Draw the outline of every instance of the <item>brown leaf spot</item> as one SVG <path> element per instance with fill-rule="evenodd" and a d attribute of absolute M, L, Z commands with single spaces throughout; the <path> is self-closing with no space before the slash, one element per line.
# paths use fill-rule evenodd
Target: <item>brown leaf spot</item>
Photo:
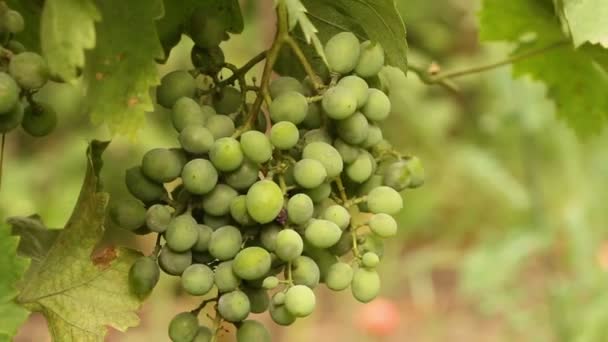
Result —
<path fill-rule="evenodd" d="M 135 106 L 135 105 L 139 104 L 139 99 L 137 97 L 133 96 L 128 99 L 128 106 L 131 107 Z"/>
<path fill-rule="evenodd" d="M 104 269 L 110 266 L 111 262 L 118 257 L 118 251 L 115 246 L 107 246 L 99 250 L 95 251 L 91 257 L 93 264 L 97 266 L 101 269 Z"/>

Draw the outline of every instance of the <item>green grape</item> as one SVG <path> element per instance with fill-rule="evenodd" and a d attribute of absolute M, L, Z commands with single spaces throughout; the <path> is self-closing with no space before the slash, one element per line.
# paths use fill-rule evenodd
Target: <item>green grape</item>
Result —
<path fill-rule="evenodd" d="M 372 162 L 367 153 L 361 153 L 355 161 L 346 167 L 346 174 L 350 180 L 356 183 L 362 183 L 368 180 L 372 175 L 374 168 Z"/>
<path fill-rule="evenodd" d="M 224 137 L 216 140 L 211 149 L 209 155 L 210 160 L 217 169 L 224 172 L 236 171 L 243 162 L 244 158 L 239 142 L 235 139 L 230 137 Z"/>
<path fill-rule="evenodd" d="M 19 95 L 20 91 L 19 87 L 13 78 L 4 72 L 0 72 L 0 118 L 5 115 L 12 113 L 17 106 L 19 101 Z"/>
<path fill-rule="evenodd" d="M 249 189 L 259 178 L 259 169 L 257 165 L 246 159 L 245 159 L 241 166 L 236 170 L 225 175 L 224 181 L 233 188 L 237 190 L 243 191 Z"/>
<path fill-rule="evenodd" d="M 278 96 L 287 92 L 296 92 L 301 94 L 305 94 L 305 90 L 303 85 L 295 78 L 286 76 L 282 76 L 272 81 L 269 86 L 269 90 L 270 94 L 273 99 L 277 98 Z"/>
<path fill-rule="evenodd" d="M 331 88 L 330 88 L 324 93 L 322 101 L 322 107 L 327 116 L 336 120 L 343 120 L 354 114 L 357 108 L 357 99 L 356 94 L 351 91 L 351 89 L 343 86 L 336 86 Z"/>
<path fill-rule="evenodd" d="M 182 253 L 175 252 L 170 249 L 166 244 L 162 248 L 158 259 L 159 265 L 164 272 L 168 274 L 178 276 L 182 274 L 186 268 L 192 264 L 192 255 L 191 251 L 187 251 Z"/>
<path fill-rule="evenodd" d="M 0 133 L 6 133 L 12 130 L 18 126 L 22 121 L 24 114 L 23 107 L 20 102 L 16 102 L 18 103 L 7 113 L 0 115 Z"/>
<path fill-rule="evenodd" d="M 320 248 L 328 248 L 337 243 L 341 237 L 342 231 L 335 223 L 327 220 L 321 219 L 317 219 L 310 222 L 307 226 L 304 235 L 307 241 L 308 242 L 315 247 Z"/>
<path fill-rule="evenodd" d="M 137 229 L 144 225 L 146 214 L 146 209 L 139 201 L 130 198 L 126 198 L 113 203 L 109 210 L 109 214 L 113 221 L 115 223 L 122 228 L 132 231 Z"/>
<path fill-rule="evenodd" d="M 383 92 L 377 89 L 371 88 L 368 91 L 368 100 L 364 106 L 362 107 L 361 111 L 369 120 L 376 121 L 381 121 L 387 118 L 390 113 L 391 108 L 391 104 L 389 99 Z"/>
<path fill-rule="evenodd" d="M 296 145 L 299 139 L 299 132 L 296 126 L 292 123 L 288 121 L 282 121 L 273 125 L 271 129 L 270 136 L 270 141 L 272 145 L 279 149 L 284 150 L 290 149 Z"/>
<path fill-rule="evenodd" d="M 327 176 L 327 171 L 322 163 L 314 159 L 301 159 L 295 164 L 294 171 L 294 178 L 297 183 L 302 187 L 308 189 L 315 188 L 319 186 L 326 180 Z"/>
<path fill-rule="evenodd" d="M 267 291 L 263 289 L 244 287 L 243 291 L 247 296 L 249 300 L 250 304 L 250 311 L 253 313 L 261 313 L 265 312 L 268 308 L 270 300 Z"/>
<path fill-rule="evenodd" d="M 323 122 L 322 120 L 321 107 L 317 102 L 313 102 L 308 104 L 308 109 L 305 117 L 301 124 L 304 127 L 308 129 L 313 129 L 320 128 Z"/>
<path fill-rule="evenodd" d="M 360 151 L 357 147 L 350 145 L 346 143 L 339 138 L 335 140 L 333 145 L 339 153 L 342 159 L 345 163 L 349 164 L 355 161 L 359 155 Z"/>
<path fill-rule="evenodd" d="M 194 159 L 185 164 L 182 170 L 181 176 L 184 187 L 189 193 L 197 195 L 203 195 L 208 193 L 213 190 L 217 183 L 218 179 L 218 174 L 213 164 L 206 159 Z"/>
<path fill-rule="evenodd" d="M 296 194 L 289 199 L 287 206 L 288 219 L 293 223 L 298 225 L 303 224 L 309 221 L 312 217 L 314 209 L 314 205 L 311 198 L 305 194 Z M 324 173 L 326 171 L 323 169 Z"/>
<path fill-rule="evenodd" d="M 380 186 L 370 191 L 367 198 L 367 205 L 369 209 L 372 213 L 385 213 L 390 215 L 397 214 L 403 207 L 403 200 L 399 193 L 395 190 L 389 187 L 385 186 Z"/>
<path fill-rule="evenodd" d="M 336 224 L 339 228 L 343 230 L 347 228 L 350 224 L 351 216 L 347 209 L 340 205 L 336 204 L 328 207 L 324 211 L 322 217 L 324 219 L 332 222 Z"/>
<path fill-rule="evenodd" d="M 337 262 L 329 268 L 325 282 L 328 288 L 335 291 L 341 291 L 347 288 L 351 284 L 353 276 L 353 270 L 351 266 L 347 263 L 341 262 Z"/>
<path fill-rule="evenodd" d="M 209 264 L 214 262 L 215 258 L 208 253 L 206 252 L 198 252 L 194 251 L 194 246 L 192 249 L 192 256 L 193 264 Z"/>
<path fill-rule="evenodd" d="M 352 241 L 352 235 L 350 231 L 344 231 L 341 236 L 338 242 L 334 245 L 328 249 L 332 254 L 339 257 L 344 255 L 350 252 L 351 251 L 353 246 Z"/>
<path fill-rule="evenodd" d="M 279 186 L 275 183 L 269 180 L 262 180 L 257 182 L 251 187 L 247 193 L 247 208 L 250 215 L 255 221 L 262 224 L 271 222 L 277 217 L 283 207 L 284 201 L 283 194 Z"/>
<path fill-rule="evenodd" d="M 260 233 L 260 238 L 261 244 L 264 248 L 270 252 L 274 252 L 276 248 L 276 244 L 277 236 L 281 230 L 280 226 L 276 224 L 270 224 L 263 227 Z"/>
<path fill-rule="evenodd" d="M 0 30 L 3 29 L 10 33 L 15 34 L 22 32 L 25 28 L 25 24 L 23 16 L 18 12 L 14 10 L 9 9 L 2 15 L 1 19 Z"/>
<path fill-rule="evenodd" d="M 174 104 L 171 111 L 171 120 L 174 127 L 178 132 L 180 132 L 187 127 L 194 126 L 205 125 L 207 119 L 208 113 L 203 112 L 201 107 L 194 99 L 187 97 L 181 97 Z"/>
<path fill-rule="evenodd" d="M 384 251 L 384 247 L 383 240 L 374 234 L 369 234 L 360 239 L 360 244 L 358 245 L 360 253 L 372 252 L 382 258 Z"/>
<path fill-rule="evenodd" d="M 364 78 L 368 78 L 377 75 L 384 65 L 384 52 L 382 46 L 376 42 L 366 41 L 360 44 L 360 54 L 358 62 L 355 68 L 355 73 L 360 76 Z"/>
<path fill-rule="evenodd" d="M 267 290 L 271 290 L 275 288 L 279 285 L 279 280 L 277 277 L 273 276 L 268 276 L 270 277 L 266 277 L 263 281 L 262 287 Z"/>
<path fill-rule="evenodd" d="M 332 71 L 339 74 L 346 74 L 352 71 L 356 67 L 360 54 L 360 46 L 359 41 L 353 33 L 349 32 L 340 32 L 328 40 L 325 46 L 324 50 L 329 68 Z"/>
<path fill-rule="evenodd" d="M 276 292 L 271 299 L 271 305 L 280 306 L 284 305 L 285 299 L 285 292 Z"/>
<path fill-rule="evenodd" d="M 205 48 L 195 45 L 192 48 L 190 55 L 193 66 L 200 72 L 205 75 L 215 76 L 222 69 L 225 62 L 225 58 L 224 54 L 222 50 L 219 46 L 214 46 L 207 48 Z"/>
<path fill-rule="evenodd" d="M 325 129 L 322 128 L 318 129 L 313 129 L 306 132 L 303 137 L 303 145 L 305 146 L 311 143 L 316 142 L 323 142 L 329 144 L 333 143 L 332 142 L 332 137 L 328 131 Z"/>
<path fill-rule="evenodd" d="M 190 19 L 189 26 L 189 34 L 196 45 L 205 48 L 210 48 L 218 46 L 222 41 L 225 34 L 225 25 L 222 17 L 209 15 L 208 7 L 199 7 L 194 10 Z"/>
<path fill-rule="evenodd" d="M 255 222 L 248 213 L 246 205 L 246 195 L 240 195 L 233 199 L 230 205 L 230 213 L 233 219 L 242 226 L 250 226 L 255 225 Z"/>
<path fill-rule="evenodd" d="M 316 303 L 316 298 L 313 291 L 309 287 L 302 285 L 296 285 L 289 288 L 286 293 L 285 300 L 285 307 L 293 316 L 298 317 L 305 317 L 311 314 L 314 310 Z"/>
<path fill-rule="evenodd" d="M 346 119 L 336 122 L 336 129 L 339 137 L 345 142 L 354 145 L 358 145 L 364 142 L 368 135 L 369 125 L 367 120 L 365 116 L 358 112 Z"/>
<path fill-rule="evenodd" d="M 343 78 L 338 82 L 338 86 L 340 86 L 348 89 L 352 92 L 356 99 L 357 104 L 357 108 L 362 107 L 367 102 L 368 94 L 368 85 L 366 81 L 360 77 L 354 75 L 350 75 Z"/>
<path fill-rule="evenodd" d="M 378 255 L 372 252 L 367 252 L 362 256 L 361 261 L 361 263 L 363 267 L 370 268 L 374 268 L 379 264 L 380 260 Z"/>
<path fill-rule="evenodd" d="M 11 40 L 7 45 L 7 48 L 13 52 L 14 54 L 18 54 L 26 51 L 26 49 L 24 45 L 20 42 L 15 40 Z"/>
<path fill-rule="evenodd" d="M 391 237 L 396 235 L 398 227 L 397 223 L 393 217 L 387 214 L 381 213 L 373 215 L 368 224 L 373 233 L 381 237 L 386 238 Z"/>
<path fill-rule="evenodd" d="M 142 171 L 141 167 L 136 166 L 126 170 L 125 177 L 125 182 L 128 190 L 133 196 L 145 203 L 151 203 L 160 200 L 165 195 L 166 191 L 162 185 L 154 182 L 145 176 Z"/>
<path fill-rule="evenodd" d="M 160 84 L 156 90 L 156 97 L 158 104 L 166 108 L 172 108 L 179 99 L 183 97 L 187 97 L 191 98 L 195 95 L 196 83 L 193 77 L 187 71 L 177 70 L 167 74 L 161 78 Z"/>
<path fill-rule="evenodd" d="M 198 329 L 197 333 L 192 342 L 211 342 L 213 334 L 209 328 L 202 326 L 201 325 Z"/>
<path fill-rule="evenodd" d="M 378 126 L 371 124 L 369 126 L 367 137 L 365 140 L 362 144 L 363 148 L 369 149 L 375 146 L 380 143 L 383 139 L 383 135 L 382 130 Z"/>
<path fill-rule="evenodd" d="M 264 163 L 271 159 L 272 155 L 272 146 L 268 137 L 264 133 L 257 131 L 247 131 L 240 136 L 240 140 L 241 148 L 245 156 L 250 160 L 256 163 Z"/>
<path fill-rule="evenodd" d="M 269 113 L 273 122 L 288 121 L 297 124 L 301 123 L 305 118 L 308 110 L 308 103 L 306 97 L 300 93 L 293 91 L 288 91 L 281 94 L 272 101 L 269 107 Z"/>
<path fill-rule="evenodd" d="M 192 248 L 193 251 L 198 252 L 207 252 L 209 244 L 213 230 L 212 228 L 206 225 L 201 224 L 197 224 L 198 236 L 197 241 Z"/>
<path fill-rule="evenodd" d="M 398 191 L 401 191 L 407 188 L 415 188 L 424 184 L 425 172 L 420 159 L 416 157 L 411 157 L 410 159 L 397 161 L 389 166 L 384 173 L 384 184 Z"/>
<path fill-rule="evenodd" d="M 314 142 L 307 145 L 306 146 L 303 151 L 302 156 L 303 159 L 307 158 L 314 159 L 322 163 L 326 170 L 328 178 L 333 178 L 337 176 L 342 172 L 343 168 L 343 162 L 338 151 L 334 147 L 329 144 L 322 142 Z"/>
<path fill-rule="evenodd" d="M 232 202 L 238 195 L 236 191 L 230 187 L 224 184 L 217 184 L 215 188 L 203 198 L 202 205 L 205 212 L 211 215 L 218 216 L 226 215 L 230 213 L 230 206 Z"/>
<path fill-rule="evenodd" d="M 182 312 L 175 316 L 171 321 L 169 325 L 169 335 L 170 339 L 174 342 L 191 342 L 194 338 L 198 332 L 199 326 L 197 317 L 193 314 L 189 312 Z"/>
<path fill-rule="evenodd" d="M 257 321 L 253 320 L 246 320 L 239 326 L 236 334 L 237 342 L 271 342 L 271 337 L 269 332 L 263 324 Z"/>
<path fill-rule="evenodd" d="M 269 253 L 264 249 L 260 247 L 248 247 L 238 252 L 234 259 L 233 266 L 234 273 L 240 278 L 246 280 L 253 280 L 261 278 L 269 272 L 271 265 L 271 258 Z"/>
<path fill-rule="evenodd" d="M 229 117 L 225 115 L 219 115 L 215 114 L 208 117 L 206 121 L 206 126 L 216 140 L 221 138 L 233 136 L 232 135 L 235 131 L 235 125 L 233 120 Z"/>
<path fill-rule="evenodd" d="M 359 186 L 357 190 L 357 195 L 362 196 L 369 194 L 370 191 L 382 185 L 383 185 L 383 176 L 379 175 L 372 175 L 367 181 Z M 363 211 L 367 211 L 369 210 L 365 210 Z"/>
<path fill-rule="evenodd" d="M 228 225 L 232 222 L 229 216 L 216 216 L 205 213 L 203 219 L 203 223 L 208 226 L 210 227 L 214 230 L 221 227 Z"/>
<path fill-rule="evenodd" d="M 210 291 L 214 284 L 214 274 L 212 270 L 208 266 L 200 264 L 193 264 L 185 269 L 181 276 L 181 284 L 183 289 L 189 294 L 195 296 L 200 296 L 205 294 Z"/>
<path fill-rule="evenodd" d="M 280 305 L 275 304 L 271 303 L 269 310 L 271 318 L 275 323 L 282 326 L 286 326 L 290 325 L 295 322 L 296 318 L 286 309 L 285 305 L 280 304 Z M 284 293 L 280 292 L 274 295 L 276 296 L 279 295 Z"/>
<path fill-rule="evenodd" d="M 331 187 L 329 183 L 323 183 L 318 187 L 305 191 L 305 194 L 309 196 L 312 199 L 313 203 L 319 203 L 330 196 L 331 192 Z"/>
<path fill-rule="evenodd" d="M 142 170 L 145 176 L 158 183 L 164 183 L 173 181 L 180 176 L 182 170 L 183 164 L 181 159 L 175 151 L 163 148 L 156 148 L 151 150 L 150 150 L 143 156 L 142 165 Z"/>
<path fill-rule="evenodd" d="M 292 279 L 295 285 L 304 285 L 312 288 L 316 287 L 319 283 L 320 277 L 320 272 L 319 268 L 312 258 L 305 256 L 300 256 L 292 261 L 291 268 Z M 285 272 L 287 276 L 287 269 Z"/>
<path fill-rule="evenodd" d="M 242 241 L 242 236 L 239 230 L 233 226 L 224 226 L 214 231 L 209 242 L 209 253 L 216 258 L 220 260 L 226 260 L 231 259 L 237 255 L 241 247 Z"/>
<path fill-rule="evenodd" d="M 419 187 L 423 185 L 425 180 L 425 171 L 421 161 L 418 157 L 412 157 L 406 161 L 409 169 L 411 177 L 410 180 L 409 188 L 415 188 Z"/>
<path fill-rule="evenodd" d="M 194 125 L 190 125 L 181 131 L 178 138 L 181 146 L 186 151 L 192 154 L 198 155 L 206 153 L 209 151 L 215 140 L 212 134 L 206 127 L 202 126 Z"/>
<path fill-rule="evenodd" d="M 219 93 L 214 96 L 214 102 L 215 110 L 220 114 L 229 114 L 237 112 L 241 106 L 242 99 L 242 95 L 240 91 L 233 87 L 228 86 L 221 89 Z"/>
<path fill-rule="evenodd" d="M 129 271 L 129 284 L 131 292 L 141 299 L 146 298 L 152 291 L 159 279 L 160 273 L 159 266 L 153 258 L 149 257 L 139 257 L 132 265 Z"/>
<path fill-rule="evenodd" d="M 220 293 L 230 292 L 236 290 L 240 284 L 241 280 L 234 274 L 232 264 L 234 263 L 231 261 L 226 261 L 221 263 L 216 267 L 215 272 L 214 281 L 217 288 Z"/>
<path fill-rule="evenodd" d="M 25 52 L 12 56 L 8 68 L 8 72 L 21 87 L 25 89 L 30 90 L 41 88 L 49 80 L 49 71 L 47 63 L 42 56 L 32 52 Z"/>
<path fill-rule="evenodd" d="M 233 322 L 239 322 L 245 319 L 249 315 L 250 311 L 250 303 L 248 298 L 246 294 L 241 291 L 236 290 L 228 293 L 223 294 L 219 299 L 217 307 L 218 312 L 226 321 Z"/>
<path fill-rule="evenodd" d="M 319 268 L 320 272 L 320 282 L 324 282 L 327 276 L 328 271 L 331 266 L 332 265 L 337 262 L 338 259 L 328 250 L 315 247 L 307 242 L 304 247 L 304 254 L 312 258 L 316 263 Z"/>
<path fill-rule="evenodd" d="M 169 248 L 176 252 L 183 252 L 190 249 L 198 240 L 198 230 L 196 221 L 190 214 L 183 214 L 172 219 L 170 222 L 164 235 L 166 241 Z"/>
<path fill-rule="evenodd" d="M 374 270 L 363 268 L 358 268 L 354 272 L 351 284 L 351 290 L 354 297 L 359 301 L 363 303 L 367 303 L 377 297 L 380 291 L 380 279 L 378 273 Z"/>
<path fill-rule="evenodd" d="M 146 212 L 145 217 L 145 224 L 151 231 L 159 233 L 165 232 L 171 220 L 171 216 L 172 214 L 170 210 L 166 205 L 156 204 L 149 207 Z"/>
<path fill-rule="evenodd" d="M 284 261 L 291 261 L 295 259 L 302 254 L 303 248 L 303 241 L 301 236 L 295 231 L 291 229 L 284 229 L 279 232 L 276 237 L 275 247 L 274 251 L 278 258 Z"/>

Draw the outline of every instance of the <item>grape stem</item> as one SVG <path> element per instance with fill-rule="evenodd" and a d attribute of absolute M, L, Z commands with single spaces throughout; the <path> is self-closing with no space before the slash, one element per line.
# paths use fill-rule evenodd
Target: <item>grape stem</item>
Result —
<path fill-rule="evenodd" d="M 194 309 L 190 312 L 196 316 L 198 316 L 201 310 L 210 303 L 218 301 L 217 300 L 216 296 L 215 298 L 207 299 L 208 300 L 204 300 Z"/>
<path fill-rule="evenodd" d="M 157 236 L 154 249 L 150 256 L 155 260 L 157 259 L 161 249 L 161 234 L 159 233 L 158 232 Z"/>
<path fill-rule="evenodd" d="M 335 182 L 339 192 L 341 200 L 345 204 L 348 202 L 348 198 L 345 191 L 345 188 L 342 181 L 340 176 L 339 176 L 335 178 Z"/>
<path fill-rule="evenodd" d="M 309 97 L 306 98 L 308 103 L 318 102 L 322 100 L 323 99 L 323 95 L 318 95 Z"/>
<path fill-rule="evenodd" d="M 237 80 L 242 77 L 248 72 L 256 65 L 266 58 L 268 51 L 262 51 L 255 56 L 240 68 L 237 68 L 233 66 L 228 67 L 233 73 L 231 76 L 217 83 L 217 87 L 222 87 L 233 84 Z"/>
<path fill-rule="evenodd" d="M 348 208 L 354 205 L 368 201 L 367 200 L 367 196 L 361 196 L 363 197 L 358 197 L 352 198 L 343 204 L 344 208 Z"/>
<path fill-rule="evenodd" d="M 2 181 L 3 169 L 3 165 L 5 149 L 6 137 L 6 133 L 2 133 L 1 137 L 0 148 L 0 188 L 1 190 Z"/>
<path fill-rule="evenodd" d="M 287 265 L 287 283 L 291 286 L 293 285 L 292 270 L 292 263 L 290 260 Z"/>
<path fill-rule="evenodd" d="M 288 35 L 285 38 L 285 42 L 289 45 L 291 49 L 299 60 L 301 64 L 317 92 L 324 88 L 324 86 L 320 80 L 320 77 L 316 73 L 309 62 L 295 39 Z"/>

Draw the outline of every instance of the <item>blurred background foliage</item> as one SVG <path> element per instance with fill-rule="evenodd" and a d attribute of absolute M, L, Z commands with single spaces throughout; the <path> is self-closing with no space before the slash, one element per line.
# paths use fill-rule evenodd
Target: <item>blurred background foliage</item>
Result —
<path fill-rule="evenodd" d="M 526 79 L 513 80 L 508 67 L 455 80 L 460 90 L 457 94 L 420 82 L 414 73 L 408 74 L 408 85 L 393 106 L 393 116 L 384 124 L 385 134 L 401 151 L 419 156 L 424 162 L 429 176 L 424 188 L 404 193 L 406 208 L 400 216 L 400 237 L 389 243 L 381 271 L 384 295 L 399 308 L 400 326 L 381 335 L 361 323 L 362 307 L 349 294 L 322 292 L 318 312 L 288 328 L 272 328 L 277 341 L 426 341 L 565 341 L 588 342 L 608 341 L 608 294 L 606 290 L 608 263 L 607 212 L 608 194 L 608 132 L 582 142 L 554 116 L 554 106 L 545 99 L 545 88 Z M 87 105 L 81 103 L 78 84 L 50 84 L 37 95 L 57 108 L 60 118 L 56 133 L 33 141 L 16 132 L 8 136 L 0 203 L 0 217 L 39 213 L 50 227 L 61 227 L 69 216 L 78 194 L 85 166 L 82 156 L 88 140 L 111 137 L 104 127 L 93 127 L 82 113 Z M 506 46 L 477 44 L 476 11 L 479 4 L 474 0 L 450 0 L 434 1 L 396 0 L 408 28 L 411 63 L 424 67 L 435 61 L 446 71 L 481 64 L 505 58 Z M 164 108 L 148 114 L 147 123 L 135 142 L 116 136 L 105 155 L 104 184 L 115 199 L 127 195 L 123 182 L 124 168 L 138 163 L 145 149 L 178 144 Z M 164 341 L 166 323 L 180 308 L 192 306 L 192 299 L 180 294 L 171 279 L 164 279 L 151 302 L 144 306 L 142 326 L 123 335 L 111 334 L 111 341 Z M 245 32 L 222 45 L 229 61 L 239 66 L 268 45 L 274 25 L 271 14 L 272 1 L 241 1 L 247 23 Z M 168 63 L 159 67 L 162 72 L 188 67 L 191 43 L 187 38 L 173 51 Z M 48 338 L 41 317 L 32 317 L 16 341 L 43 341 Z M 137 246 L 147 251 L 153 242 L 121 233 L 116 227 L 108 226 L 107 242 Z"/>

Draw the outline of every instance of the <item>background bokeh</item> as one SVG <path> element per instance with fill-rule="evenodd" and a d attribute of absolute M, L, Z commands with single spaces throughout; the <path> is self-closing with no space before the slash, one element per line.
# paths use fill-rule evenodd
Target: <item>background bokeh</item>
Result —
<path fill-rule="evenodd" d="M 555 117 L 553 104 L 545 99 L 545 88 L 526 79 L 512 80 L 508 67 L 458 79 L 459 94 L 421 83 L 413 72 L 408 75 L 410 85 L 395 104 L 391 119 L 384 123 L 385 134 L 401 151 L 419 156 L 424 162 L 429 176 L 424 187 L 403 193 L 407 208 L 399 215 L 400 235 L 388 243 L 380 272 L 383 280 L 382 301 L 368 306 L 357 303 L 347 291 L 339 294 L 320 289 L 317 312 L 289 327 L 276 327 L 265 315 L 259 318 L 271 328 L 275 341 L 475 341 L 560 341 L 593 342 L 608 341 L 608 234 L 608 172 L 607 133 L 581 141 Z M 85 169 L 84 152 L 88 140 L 110 138 L 106 128 L 92 126 L 83 111 L 78 85 L 53 84 L 46 87 L 38 96 L 54 105 L 60 114 L 58 130 L 47 138 L 32 139 L 17 131 L 8 135 L 3 184 L 0 193 L 0 218 L 39 213 L 49 227 L 62 227 L 76 199 Z M 411 64 L 425 66 L 434 61 L 447 71 L 505 58 L 508 46 L 477 44 L 475 0 L 448 0 L 436 1 L 396 0 L 407 25 Z M 114 199 L 127 195 L 123 182 L 124 167 L 138 163 L 145 149 L 178 144 L 164 109 L 148 114 L 147 123 L 135 141 L 116 136 L 106 153 L 103 181 Z M 142 310 L 142 325 L 123 334 L 111 332 L 108 341 L 166 341 L 166 327 L 173 313 L 195 305 L 196 300 L 180 293 L 174 279 L 164 278 Z M 231 63 L 240 65 L 267 46 L 273 35 L 272 1 L 242 1 L 247 30 L 222 45 Z M 15 341 L 49 341 L 43 317 L 33 315 Z M 150 250 L 154 241 L 125 234 L 108 224 L 107 242 Z M 167 64 L 159 66 L 162 73 L 189 65 L 190 42 L 186 37 L 173 52 Z M 400 323 L 395 326 L 378 321 L 397 317 Z"/>

